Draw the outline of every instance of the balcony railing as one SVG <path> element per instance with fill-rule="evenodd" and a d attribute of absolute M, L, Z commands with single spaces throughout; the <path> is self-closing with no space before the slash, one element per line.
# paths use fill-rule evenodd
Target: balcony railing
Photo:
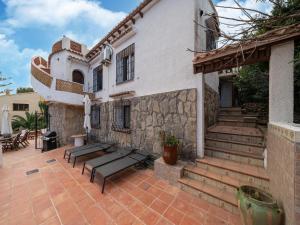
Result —
<path fill-rule="evenodd" d="M 53 78 L 52 78 L 50 74 L 43 70 L 48 68 L 43 67 L 48 63 L 41 57 L 37 57 L 33 59 L 31 63 L 31 73 L 33 76 L 33 77 L 46 86 L 50 88 L 52 83 Z"/>
<path fill-rule="evenodd" d="M 83 94 L 83 85 L 78 83 L 67 81 L 59 79 L 56 79 L 56 90 L 61 91 L 69 92 L 79 94 Z"/>

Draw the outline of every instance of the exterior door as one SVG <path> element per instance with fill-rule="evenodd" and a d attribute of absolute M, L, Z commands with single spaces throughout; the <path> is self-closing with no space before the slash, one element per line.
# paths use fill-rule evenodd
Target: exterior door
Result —
<path fill-rule="evenodd" d="M 233 83 L 229 81 L 224 81 L 220 83 L 220 103 L 221 107 L 232 107 L 233 97 Z"/>

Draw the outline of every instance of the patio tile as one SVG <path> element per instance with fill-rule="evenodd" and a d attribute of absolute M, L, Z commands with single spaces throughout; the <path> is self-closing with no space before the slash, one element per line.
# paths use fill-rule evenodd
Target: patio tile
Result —
<path fill-rule="evenodd" d="M 151 208 L 157 212 L 157 213 L 162 214 L 164 213 L 168 206 L 168 205 L 159 199 L 157 199 L 151 204 L 150 208 Z"/>
<path fill-rule="evenodd" d="M 147 207 L 147 206 L 140 202 L 136 201 L 129 207 L 129 211 L 136 216 L 136 217 L 141 218 L 144 212 L 146 211 Z"/>
<path fill-rule="evenodd" d="M 169 207 L 165 213 L 164 212 L 164 217 L 165 217 L 170 221 L 176 225 L 179 225 L 183 219 L 184 215 L 183 213 L 172 207 Z"/>
<path fill-rule="evenodd" d="M 196 219 L 189 216 L 185 215 L 181 223 L 179 224 L 182 225 L 204 225 L 204 221 L 202 217 L 202 219 Z"/>
<path fill-rule="evenodd" d="M 159 199 L 169 205 L 174 199 L 175 197 L 165 192 L 163 192 L 159 195 Z"/>
<path fill-rule="evenodd" d="M 212 205 L 169 184 L 163 180 L 156 178 L 152 170 L 137 170 L 131 169 L 109 180 L 104 195 L 100 191 L 101 181 L 96 179 L 94 183 L 89 183 L 89 174 L 81 175 L 82 162 L 78 164 L 75 169 L 62 158 L 64 148 L 41 154 L 29 145 L 29 149 L 4 154 L 5 167 L 0 170 L 0 225 L 30 224 L 43 225 L 94 225 L 98 224 L 103 225 L 129 224 L 136 225 L 154 224 L 159 225 L 175 225 L 196 224 L 207 225 L 212 224 L 241 225 L 239 217 Z M 40 172 L 27 177 L 24 172 L 31 168 L 38 168 Z M 47 164 L 46 159 L 57 158 L 56 162 L 52 164 Z"/>
<path fill-rule="evenodd" d="M 153 225 L 157 223 L 160 217 L 158 213 L 157 214 L 154 210 L 147 208 L 149 209 L 146 209 L 141 217 L 141 220 L 147 225 Z"/>

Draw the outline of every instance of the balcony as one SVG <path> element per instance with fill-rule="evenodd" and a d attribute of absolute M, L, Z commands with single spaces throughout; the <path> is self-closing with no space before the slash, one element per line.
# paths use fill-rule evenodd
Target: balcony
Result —
<path fill-rule="evenodd" d="M 90 98 L 93 98 L 93 94 L 89 93 L 85 93 L 84 90 L 83 85 L 78 83 L 68 81 L 56 78 L 51 76 L 51 72 L 47 61 L 41 57 L 34 57 L 31 62 L 31 82 L 34 89 L 47 101 L 59 102 L 67 104 L 76 105 L 82 105 L 83 95 L 85 94 L 89 94 Z"/>

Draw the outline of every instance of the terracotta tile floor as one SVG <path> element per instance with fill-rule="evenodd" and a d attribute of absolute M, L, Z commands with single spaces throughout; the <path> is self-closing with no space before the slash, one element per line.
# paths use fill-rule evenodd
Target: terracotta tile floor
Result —
<path fill-rule="evenodd" d="M 170 224 L 187 225 L 216 225 L 221 224 L 234 225 L 241 224 L 239 217 L 205 202 L 170 185 L 165 182 L 154 177 L 152 170 L 128 170 L 121 176 L 115 177 L 108 182 L 104 194 L 100 193 L 100 181 L 96 180 L 93 184 L 89 182 L 89 173 L 81 174 L 82 165 L 80 163 L 74 168 L 63 159 L 64 148 L 59 149 L 42 154 L 31 145 L 25 149 L 14 152 L 4 153 L 4 167 L 0 169 L 0 224 L 7 225 L 27 225 L 36 224 L 50 225 L 63 224 L 67 225 L 122 224 L 147 224 L 166 225 Z M 40 172 L 26 177 L 25 172 L 36 168 Z M 57 162 L 47 164 L 46 160 L 57 158 Z"/>

